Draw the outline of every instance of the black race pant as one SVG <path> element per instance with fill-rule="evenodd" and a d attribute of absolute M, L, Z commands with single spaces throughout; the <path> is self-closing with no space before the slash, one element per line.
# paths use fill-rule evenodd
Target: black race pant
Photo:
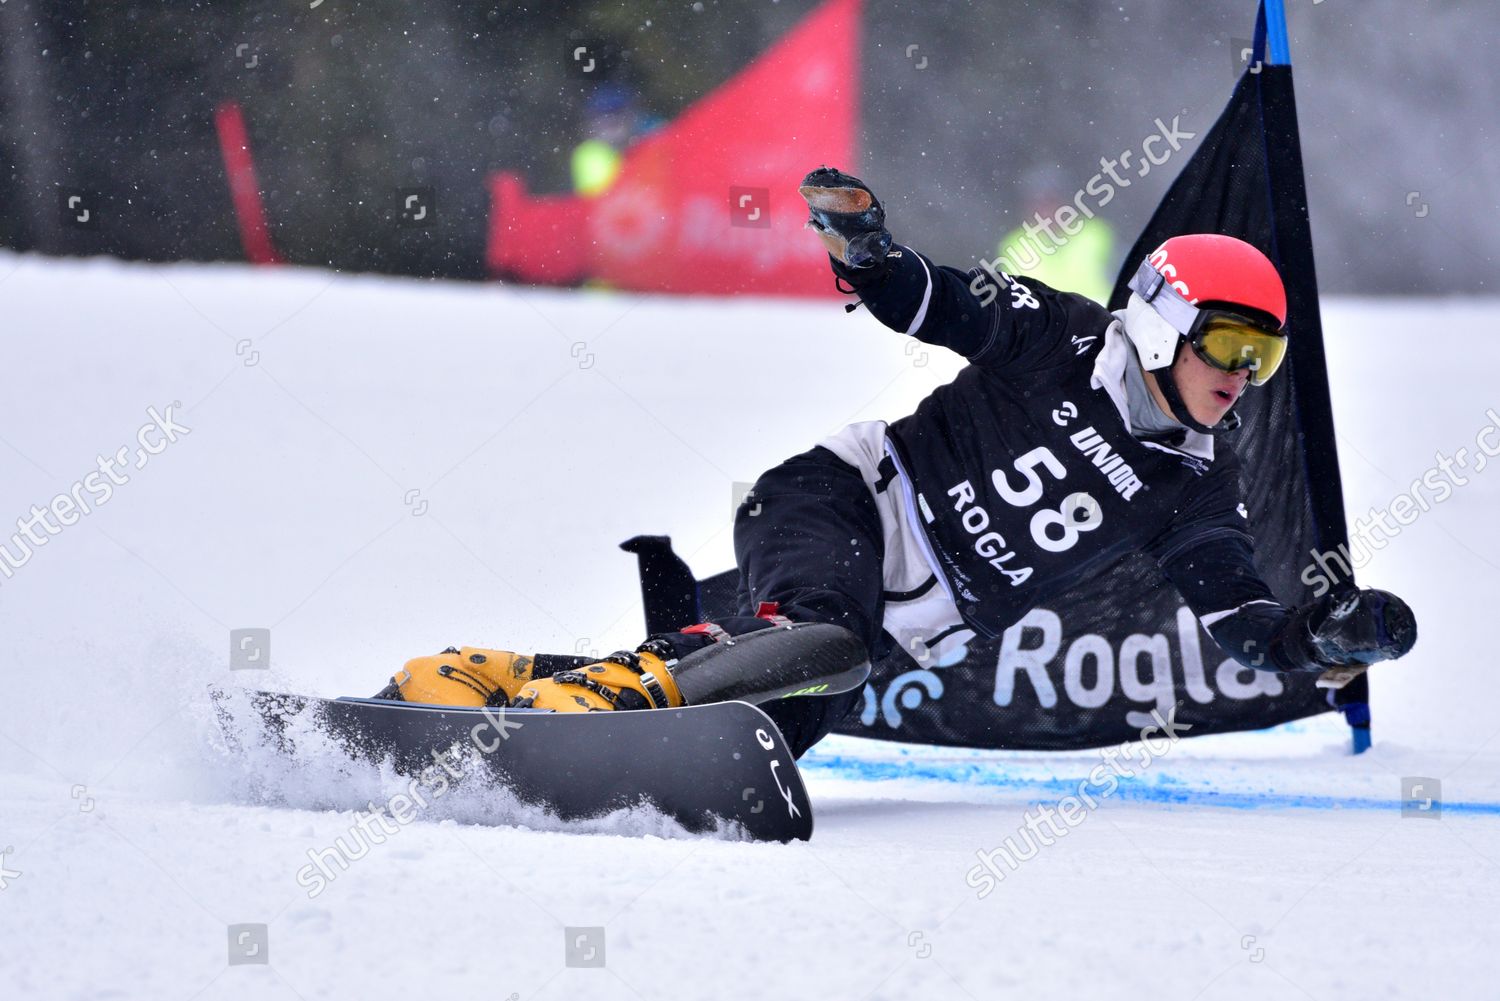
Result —
<path fill-rule="evenodd" d="M 861 639 L 873 659 L 882 655 L 882 594 L 883 534 L 874 501 L 860 472 L 823 447 L 815 447 L 762 474 L 735 516 L 734 545 L 739 572 L 738 615 L 715 620 L 730 634 L 742 634 L 771 625 L 753 616 L 760 602 L 777 602 L 779 613 L 796 622 L 824 622 L 844 626 Z M 782 732 L 797 757 L 829 733 L 861 700 L 860 690 L 839 695 L 775 700 L 761 706 Z"/>

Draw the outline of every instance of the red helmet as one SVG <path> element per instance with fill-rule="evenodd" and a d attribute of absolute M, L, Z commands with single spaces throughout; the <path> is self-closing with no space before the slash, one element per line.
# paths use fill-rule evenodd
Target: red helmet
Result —
<path fill-rule="evenodd" d="M 1258 317 L 1257 324 L 1275 332 L 1284 326 L 1287 311 L 1285 291 L 1275 267 L 1255 246 L 1236 238 L 1212 234 L 1191 234 L 1169 238 L 1141 264 L 1128 285 L 1134 294 L 1127 312 L 1126 332 L 1135 345 L 1145 370 L 1152 371 L 1172 364 L 1181 340 L 1190 338 L 1205 318 L 1201 314 L 1211 307 L 1227 308 Z"/>
<path fill-rule="evenodd" d="M 1222 303 L 1253 309 L 1275 318 L 1278 327 L 1285 324 L 1287 311 L 1284 287 L 1275 267 L 1267 257 L 1251 244 L 1233 237 L 1214 234 L 1191 234 L 1169 238 L 1146 260 L 1191 303 Z"/>

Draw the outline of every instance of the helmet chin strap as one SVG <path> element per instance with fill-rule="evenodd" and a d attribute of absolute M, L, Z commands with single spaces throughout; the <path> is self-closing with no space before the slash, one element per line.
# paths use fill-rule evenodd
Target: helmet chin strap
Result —
<path fill-rule="evenodd" d="M 1173 372 L 1177 358 L 1186 343 L 1186 339 L 1179 339 L 1171 363 L 1154 371 L 1158 385 L 1167 401 L 1174 417 L 1181 423 L 1197 432 L 1214 436 L 1226 433 L 1237 429 L 1241 423 L 1239 415 L 1231 408 L 1217 425 L 1209 426 L 1203 425 L 1194 418 L 1178 390 Z"/>

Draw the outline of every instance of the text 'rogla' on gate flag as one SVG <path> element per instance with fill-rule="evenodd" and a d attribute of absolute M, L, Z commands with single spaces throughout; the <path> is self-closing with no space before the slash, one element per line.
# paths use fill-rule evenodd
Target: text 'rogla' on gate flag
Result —
<path fill-rule="evenodd" d="M 875 665 L 861 709 L 838 726 L 839 733 L 920 743 L 1012 749 L 1069 749 L 1095 747 L 1136 739 L 1155 709 L 1191 726 L 1190 736 L 1266 727 L 1331 710 L 1312 673 L 1287 676 L 1245 668 L 1218 647 L 1149 557 L 1136 553 L 1012 625 L 998 641 L 973 640 L 953 664 L 925 663 L 925 650 L 897 650 Z M 1110 305 L 1121 309 L 1129 295 L 1126 283 L 1140 261 L 1173 234 L 1202 232 L 1229 234 L 1255 244 L 1275 262 L 1284 277 L 1289 299 L 1289 354 L 1279 374 L 1239 403 L 1244 426 L 1227 438 L 1243 460 L 1243 485 L 1258 567 L 1280 600 L 1298 605 L 1328 590 L 1312 557 L 1347 543 L 1325 363 L 1292 83 L 1279 0 L 1273 0 L 1269 55 L 1266 9 L 1260 11 L 1254 57 L 1227 107 L 1172 187 L 1127 258 Z M 639 558 L 649 631 L 665 631 L 733 610 L 737 575 L 732 571 L 698 582 L 662 536 L 639 536 L 623 545 Z M 1356 730 L 1356 750 L 1363 749 L 1369 715 L 1363 678 L 1345 689 L 1343 709 Z"/>
<path fill-rule="evenodd" d="M 803 232 L 807 209 L 795 190 L 811 164 L 854 164 L 859 83 L 858 58 L 860 0 L 827 0 L 741 72 L 624 151 L 617 177 L 600 195 L 531 196 L 519 176 L 503 172 L 492 176 L 487 264 L 493 276 L 534 284 L 573 284 L 594 280 L 622 290 L 703 294 L 745 293 L 829 297 L 838 295 L 827 277 L 826 253 Z"/>

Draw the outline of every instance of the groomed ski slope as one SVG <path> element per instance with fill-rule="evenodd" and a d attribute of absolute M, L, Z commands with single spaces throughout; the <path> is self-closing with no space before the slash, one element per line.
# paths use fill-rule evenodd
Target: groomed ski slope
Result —
<path fill-rule="evenodd" d="M 641 638 L 634 561 L 614 546 L 636 532 L 670 533 L 700 573 L 729 567 L 734 487 L 850 420 L 897 417 L 956 369 L 954 360 L 828 303 L 696 300 L 428 283 L 230 266 L 149 266 L 0 255 L 5 371 L 0 403 L 0 536 L 128 444 L 128 479 L 0 582 L 0 937 L 6 998 L 687 998 L 952 999 L 956 998 L 1371 999 L 1489 996 L 1498 968 L 1488 937 L 1500 913 L 1500 732 L 1491 637 L 1500 582 L 1500 468 L 1480 471 L 1378 552 L 1359 579 L 1407 596 L 1422 624 L 1416 653 L 1374 677 L 1376 750 L 1351 759 L 1342 723 L 1328 716 L 1267 732 L 1182 742 L 981 897 L 966 878 L 977 856 L 1016 836 L 1031 805 L 1056 803 L 1101 761 L 1099 754 L 971 753 L 832 739 L 804 762 L 818 812 L 814 841 L 785 847 L 681 836 L 662 818 L 632 812 L 568 832 L 492 790 L 461 787 L 377 845 L 355 841 L 353 812 L 403 787 L 394 777 L 316 754 L 293 769 L 261 759 L 247 771 L 220 755 L 204 692 L 209 684 L 271 685 L 326 695 L 372 693 L 404 658 L 455 643 L 603 653 Z M 1469 449 L 1499 403 L 1500 300 L 1332 300 L 1326 306 L 1333 393 L 1350 515 L 1388 504 L 1445 455 Z M 296 874 L 339 839 L 368 849 L 312 899 Z M 269 671 L 229 671 L 231 628 L 269 628 Z M 1442 816 L 1401 817 L 1401 778 L 1441 779 Z M 137 431 L 173 401 L 178 437 L 136 468 Z M 565 966 L 566 943 L 597 944 L 603 927 L 603 968 Z"/>

